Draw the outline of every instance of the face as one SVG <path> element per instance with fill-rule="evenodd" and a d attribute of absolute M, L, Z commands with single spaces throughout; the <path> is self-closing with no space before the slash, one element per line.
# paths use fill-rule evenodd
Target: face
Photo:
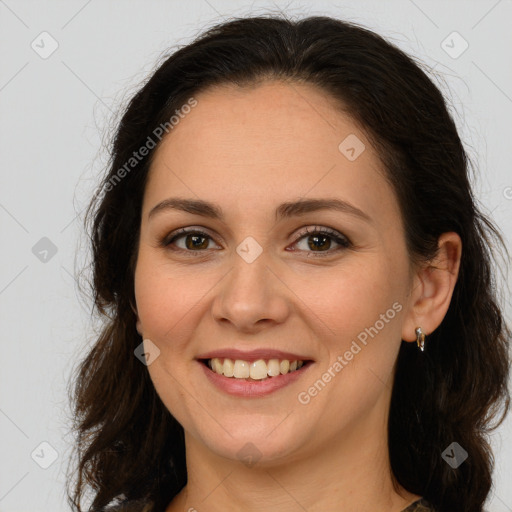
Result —
<path fill-rule="evenodd" d="M 402 327 L 410 289 L 410 266 L 396 197 L 384 177 L 382 166 L 364 133 L 348 116 L 339 112 L 330 98 L 312 85 L 269 82 L 250 88 L 218 87 L 196 96 L 197 105 L 183 117 L 159 147 L 151 167 L 143 201 L 139 250 L 135 274 L 137 326 L 150 352 L 157 346 L 158 355 L 147 368 L 164 405 L 206 452 L 236 460 L 247 442 L 255 446 L 262 464 L 293 460 L 349 439 L 355 433 L 380 427 L 389 403 L 393 369 L 402 337 Z M 282 356 L 310 361 L 294 372 L 253 382 L 215 375 L 200 359 L 212 353 L 223 356 L 233 350 L 242 351 L 248 361 L 278 359 L 280 373 Z M 210 203 L 219 216 L 204 208 L 182 209 L 169 199 L 184 199 Z M 312 200 L 338 201 L 339 208 L 317 208 Z M 241 372 L 248 366 L 238 354 L 230 354 Z"/>

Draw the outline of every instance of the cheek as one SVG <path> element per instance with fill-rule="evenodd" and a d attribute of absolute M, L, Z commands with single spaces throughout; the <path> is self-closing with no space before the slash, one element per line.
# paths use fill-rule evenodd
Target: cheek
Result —
<path fill-rule="evenodd" d="M 145 336 L 157 342 L 177 323 L 179 319 L 185 316 L 194 297 L 187 296 L 187 289 L 191 288 L 184 285 L 184 280 L 172 276 L 165 270 L 166 266 L 147 257 L 142 250 L 135 271 L 135 293 L 138 315 Z"/>
<path fill-rule="evenodd" d="M 174 348 L 178 348 L 181 340 L 191 325 L 197 325 L 202 310 L 201 306 L 208 298 L 208 292 L 212 290 L 219 279 L 213 272 L 199 272 L 169 264 L 162 255 L 156 255 L 142 248 L 135 272 L 135 293 L 138 315 L 144 335 L 158 344 L 164 344 L 172 339 Z"/>
<path fill-rule="evenodd" d="M 325 269 L 319 269 L 317 273 L 311 272 L 297 283 L 295 289 L 297 296 L 301 298 L 321 321 L 327 333 L 334 334 L 340 339 L 346 339 L 357 334 L 362 329 L 378 320 L 380 314 L 391 308 L 395 299 L 392 300 L 393 291 L 389 286 L 389 275 L 390 271 L 387 264 L 377 258 L 369 257 L 359 261 L 348 262 L 337 267 L 333 267 L 327 273 Z"/>

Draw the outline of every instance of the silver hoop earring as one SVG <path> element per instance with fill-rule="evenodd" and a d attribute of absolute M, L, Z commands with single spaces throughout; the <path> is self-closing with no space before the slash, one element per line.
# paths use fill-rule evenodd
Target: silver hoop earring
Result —
<path fill-rule="evenodd" d="M 424 351 L 425 343 L 425 334 L 422 330 L 421 327 L 417 327 L 415 331 L 417 337 L 416 341 L 419 348 L 422 352 Z"/>

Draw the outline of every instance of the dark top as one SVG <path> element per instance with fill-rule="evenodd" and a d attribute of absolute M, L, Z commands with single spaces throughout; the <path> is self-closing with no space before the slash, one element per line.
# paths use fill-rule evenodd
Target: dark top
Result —
<path fill-rule="evenodd" d="M 105 512 L 164 512 L 163 510 L 159 511 L 153 510 L 152 503 L 137 501 L 133 501 L 105 509 Z M 424 499 L 420 499 L 412 504 L 401 512 L 435 512 L 435 509 Z"/>
<path fill-rule="evenodd" d="M 426 500 L 422 498 L 422 499 L 418 500 L 402 511 L 403 512 L 435 512 L 435 510 Z"/>

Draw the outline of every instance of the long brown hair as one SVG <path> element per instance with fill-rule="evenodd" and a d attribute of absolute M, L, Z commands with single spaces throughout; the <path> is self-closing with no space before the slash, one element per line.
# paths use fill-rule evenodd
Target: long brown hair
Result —
<path fill-rule="evenodd" d="M 134 310 L 134 272 L 138 247 L 142 198 L 154 148 L 135 165 L 125 167 L 135 152 L 155 138 L 155 128 L 165 125 L 176 110 L 201 91 L 215 84 L 230 83 L 242 86 L 273 79 L 312 83 L 340 102 L 340 107 L 362 126 L 378 152 L 396 194 L 405 226 L 405 235 L 411 262 L 426 262 L 435 255 L 439 235 L 454 230 L 462 239 L 462 257 L 459 275 L 448 311 L 440 326 L 428 337 L 428 350 L 421 354 L 412 343 L 402 343 L 398 357 L 389 418 L 389 447 L 393 478 L 404 488 L 427 499 L 441 512 L 480 512 L 492 485 L 493 456 L 486 435 L 503 421 L 511 401 L 507 385 L 510 366 L 509 340 L 511 336 L 498 302 L 492 252 L 505 245 L 499 231 L 479 208 L 470 186 L 470 163 L 442 94 L 417 62 L 381 37 L 361 26 L 327 17 L 311 17 L 295 21 L 275 16 L 239 18 L 216 26 L 168 57 L 133 97 L 123 114 L 112 144 L 110 166 L 86 215 L 86 228 L 90 234 L 93 263 L 92 290 L 95 308 L 103 320 L 103 330 L 75 373 L 73 384 L 77 461 L 73 494 L 67 494 L 74 511 L 81 511 L 82 496 L 89 489 L 94 497 L 91 510 L 100 510 L 116 498 L 154 502 L 157 511 L 163 509 L 187 482 L 183 428 L 166 409 L 156 392 L 146 368 L 134 355 L 134 350 L 142 341 L 136 330 Z M 440 455 L 454 440 L 466 450 L 469 458 L 455 470 Z"/>

